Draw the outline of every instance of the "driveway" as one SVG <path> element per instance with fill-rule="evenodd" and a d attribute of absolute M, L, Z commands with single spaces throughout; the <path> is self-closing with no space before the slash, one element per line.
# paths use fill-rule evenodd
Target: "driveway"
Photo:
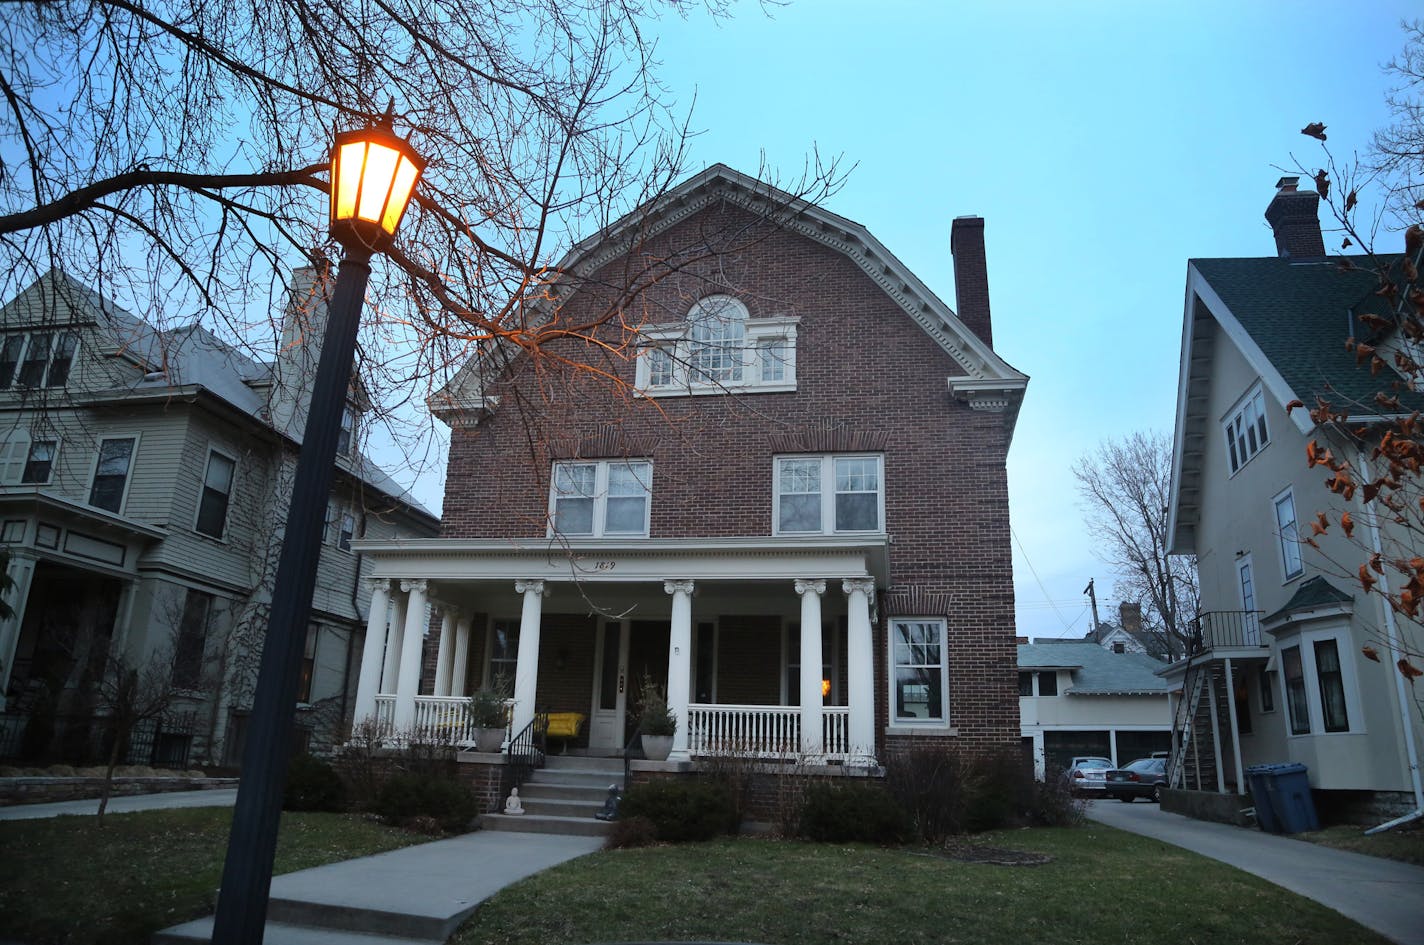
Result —
<path fill-rule="evenodd" d="M 1337 911 L 1401 945 L 1424 945 L 1424 867 L 1343 851 L 1257 830 L 1201 821 L 1161 811 L 1156 804 L 1102 800 L 1089 802 L 1086 816 L 1101 823 L 1176 845 L 1246 871 Z"/>

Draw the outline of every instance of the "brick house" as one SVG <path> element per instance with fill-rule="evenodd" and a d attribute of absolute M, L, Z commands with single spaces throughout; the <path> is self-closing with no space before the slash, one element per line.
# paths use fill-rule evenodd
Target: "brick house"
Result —
<path fill-rule="evenodd" d="M 597 342 L 552 350 L 606 371 L 617 383 L 589 371 L 552 375 L 522 357 L 486 379 L 472 363 L 431 404 L 452 431 L 442 534 L 438 540 L 356 542 L 373 565 L 373 600 L 356 710 L 397 726 L 460 728 L 459 697 L 501 675 L 513 679 L 515 730 L 540 711 L 577 712 L 588 720 L 576 746 L 596 755 L 617 753 L 634 725 L 639 679 L 663 684 L 680 723 L 672 759 L 733 749 L 864 764 L 915 738 L 946 739 L 967 749 L 1013 748 L 1019 735 L 1014 618 L 1005 460 L 1026 378 L 993 352 L 981 218 L 959 217 L 951 230 L 959 311 L 952 311 L 863 227 L 718 164 L 582 243 L 563 262 L 550 326 L 591 322 L 612 308 L 619 316 L 596 330 Z M 443 618 L 423 687 L 419 633 L 429 606 Z"/>

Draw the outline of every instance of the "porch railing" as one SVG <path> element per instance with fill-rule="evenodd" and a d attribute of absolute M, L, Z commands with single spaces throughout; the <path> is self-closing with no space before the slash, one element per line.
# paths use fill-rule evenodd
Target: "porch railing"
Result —
<path fill-rule="evenodd" d="M 474 742 L 474 728 L 465 707 L 469 700 L 465 697 L 416 696 L 413 731 L 424 741 L 453 745 L 468 744 Z M 376 724 L 382 733 L 394 733 L 395 696 L 388 694 L 376 695 Z"/>
<path fill-rule="evenodd" d="M 691 704 L 688 708 L 689 752 L 694 755 L 738 754 L 767 759 L 794 759 L 800 756 L 800 707 L 794 706 Z M 825 706 L 823 710 L 823 740 L 826 760 L 843 761 L 850 757 L 849 734 L 849 709 L 843 706 Z"/>
<path fill-rule="evenodd" d="M 1198 653 L 1220 648 L 1264 646 L 1260 624 L 1261 612 L 1249 611 L 1217 611 L 1200 613 L 1196 620 L 1195 632 L 1191 643 L 1193 652 Z"/>
<path fill-rule="evenodd" d="M 387 733 L 392 731 L 394 727 L 395 704 L 396 698 L 395 694 L 385 695 L 378 694 L 375 698 L 375 719 L 378 732 Z"/>

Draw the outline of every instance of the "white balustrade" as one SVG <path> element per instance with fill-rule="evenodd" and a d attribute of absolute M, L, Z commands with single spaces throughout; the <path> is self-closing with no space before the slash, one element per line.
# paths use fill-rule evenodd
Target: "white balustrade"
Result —
<path fill-rule="evenodd" d="M 795 760 L 800 754 L 800 707 L 791 706 L 689 704 L 688 709 L 689 752 L 693 755 L 737 754 L 766 759 Z M 825 706 L 822 711 L 825 760 L 847 760 L 850 754 L 849 737 L 849 709 L 843 706 Z"/>
<path fill-rule="evenodd" d="M 465 707 L 469 701 L 466 697 L 417 695 L 415 699 L 415 712 L 414 729 L 420 738 L 440 744 L 459 744 L 473 741 L 475 734 Z"/>
<path fill-rule="evenodd" d="M 375 698 L 375 718 L 378 731 L 386 733 L 392 731 L 394 720 L 395 694 L 377 694 Z"/>

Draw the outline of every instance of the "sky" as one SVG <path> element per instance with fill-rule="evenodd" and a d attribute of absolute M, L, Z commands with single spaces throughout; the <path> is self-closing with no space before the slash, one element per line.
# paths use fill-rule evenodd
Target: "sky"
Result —
<path fill-rule="evenodd" d="M 1188 258 L 1274 255 L 1263 213 L 1279 178 L 1299 161 L 1313 170 L 1323 159 L 1317 144 L 1299 133 L 1306 123 L 1324 121 L 1336 157 L 1351 157 L 1389 117 L 1383 97 L 1391 82 L 1381 68 L 1403 48 L 1402 20 L 1423 15 L 1416 4 L 1379 0 L 1348 3 L 1197 0 L 1187 3 L 950 0 L 862 2 L 801 0 L 783 6 L 737 3 L 730 19 L 668 16 L 654 24 L 661 79 L 695 130 L 688 174 L 718 162 L 755 175 L 764 164 L 784 179 L 795 179 L 815 151 L 855 168 L 825 207 L 864 225 L 947 303 L 955 304 L 949 226 L 959 214 L 984 216 L 996 352 L 1031 378 L 1008 460 L 1018 633 L 1029 637 L 1082 635 L 1091 625 L 1083 587 L 1095 577 L 1102 616 L 1114 616 L 1113 577 L 1087 527 L 1069 467 L 1102 442 L 1140 431 L 1172 432 Z M 441 505 L 442 477 L 428 466 L 413 492 L 432 509 Z"/>

